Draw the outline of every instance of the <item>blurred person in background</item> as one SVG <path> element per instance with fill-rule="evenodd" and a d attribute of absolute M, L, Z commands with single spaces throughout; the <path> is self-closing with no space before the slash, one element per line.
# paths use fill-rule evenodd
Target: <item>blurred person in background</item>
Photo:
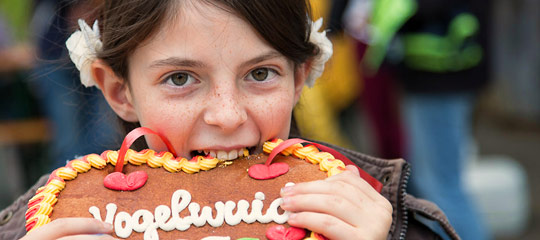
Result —
<path fill-rule="evenodd" d="M 397 6 L 399 13 L 377 18 L 370 15 L 374 4 L 381 4 L 377 1 L 367 0 L 333 0 L 331 8 L 329 25 L 330 31 L 334 36 L 345 30 L 346 35 L 353 37 L 352 51 L 356 57 L 355 63 L 359 73 L 356 77 L 357 82 L 361 82 L 359 89 L 359 112 L 363 112 L 373 139 L 374 156 L 388 159 L 404 157 L 404 139 L 402 125 L 399 114 L 398 94 L 395 84 L 396 71 L 393 67 L 382 60 L 386 51 L 383 46 L 390 40 L 397 30 L 412 13 L 405 7 Z M 370 40 L 371 30 L 370 24 L 375 21 L 380 21 L 386 24 L 384 33 L 379 34 L 379 40 L 377 46 L 373 45 L 374 41 Z"/>
<path fill-rule="evenodd" d="M 407 158 L 412 162 L 414 175 L 411 179 L 411 193 L 435 202 L 445 211 L 463 239 L 489 239 L 489 234 L 470 195 L 464 189 L 463 175 L 471 149 L 472 139 L 471 122 L 475 97 L 485 86 L 489 80 L 486 61 L 486 25 L 484 21 L 488 5 L 483 1 L 453 1 L 417 0 L 418 4 L 417 11 L 400 30 L 395 49 L 396 59 L 399 59 L 399 78 L 403 91 L 402 109 L 407 139 Z"/>
<path fill-rule="evenodd" d="M 337 0 L 334 4 L 334 14 L 333 19 L 343 20 L 346 30 L 359 41 L 359 55 L 362 59 L 365 87 L 362 100 L 367 116 L 371 121 L 380 154 L 384 157 L 406 157 L 413 167 L 409 188 L 413 195 L 433 201 L 443 209 L 463 239 L 490 239 L 489 234 L 470 196 L 464 189 L 463 176 L 471 142 L 471 114 L 476 94 L 489 82 L 486 60 L 486 21 L 490 6 L 483 1 L 401 0 Z M 403 90 L 397 95 L 396 88 Z M 405 142 L 399 141 L 402 136 Z M 345 13 L 343 18 L 339 13 Z"/>
<path fill-rule="evenodd" d="M 50 152 L 50 157 L 53 161 L 52 169 L 65 165 L 66 161 L 78 155 L 82 155 L 109 149 L 116 143 L 120 141 L 120 135 L 116 125 L 116 119 L 97 88 L 86 88 L 81 85 L 78 72 L 69 59 L 65 45 L 66 40 L 72 31 L 78 28 L 77 22 L 78 18 L 90 17 L 95 1 L 49 0 L 39 0 L 37 7 L 42 10 L 39 17 L 47 24 L 37 31 L 39 61 L 32 79 L 33 85 L 44 113 L 49 120 L 52 134 L 52 144 Z"/>

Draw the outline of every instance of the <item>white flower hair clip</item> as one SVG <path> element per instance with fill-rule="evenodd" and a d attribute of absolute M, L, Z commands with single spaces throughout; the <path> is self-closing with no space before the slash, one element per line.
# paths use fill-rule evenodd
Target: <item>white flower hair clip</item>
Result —
<path fill-rule="evenodd" d="M 313 87 L 315 80 L 321 76 L 324 70 L 325 64 L 330 58 L 333 53 L 332 43 L 331 42 L 326 35 L 326 31 L 319 32 L 319 30 L 322 26 L 323 22 L 323 18 L 319 18 L 319 19 L 312 23 L 310 36 L 308 40 L 320 48 L 320 52 L 314 58 L 312 64 L 312 68 L 310 73 L 307 79 L 305 84 L 310 87 Z"/>
<path fill-rule="evenodd" d="M 80 29 L 75 32 L 67 39 L 66 44 L 70 58 L 80 72 L 80 79 L 82 84 L 87 87 L 97 86 L 95 81 L 92 77 L 90 71 L 90 67 L 93 61 L 95 61 L 97 57 L 97 52 L 102 49 L 102 43 L 100 39 L 100 33 L 97 19 L 94 23 L 92 28 L 83 20 L 79 18 L 78 22 Z"/>

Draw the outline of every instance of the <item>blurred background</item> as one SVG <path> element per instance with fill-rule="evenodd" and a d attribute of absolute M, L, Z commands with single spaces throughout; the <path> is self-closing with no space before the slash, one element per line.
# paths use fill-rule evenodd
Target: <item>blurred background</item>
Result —
<path fill-rule="evenodd" d="M 412 166 L 412 178 L 408 188 L 412 194 L 434 201 L 445 211 L 463 239 L 540 239 L 540 176 L 540 120 L 540 1 L 528 0 L 448 1 L 428 0 L 311 0 L 314 18 L 324 17 L 328 35 L 334 44 L 334 55 L 314 88 L 305 90 L 294 115 L 302 134 L 306 137 L 327 141 L 382 158 L 405 158 Z M 77 71 L 70 61 L 65 48 L 65 40 L 78 27 L 75 20 L 82 17 L 92 19 L 86 12 L 94 6 L 94 1 L 40 0 L 0 0 L 0 182 L 0 209 L 8 205 L 28 188 L 41 176 L 61 166 L 76 156 L 118 148 L 122 139 L 115 117 L 96 89 L 86 89 L 80 85 Z"/>

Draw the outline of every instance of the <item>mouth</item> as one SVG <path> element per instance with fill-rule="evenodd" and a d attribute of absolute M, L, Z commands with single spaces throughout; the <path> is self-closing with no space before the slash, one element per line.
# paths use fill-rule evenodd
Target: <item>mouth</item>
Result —
<path fill-rule="evenodd" d="M 249 153 L 254 151 L 256 147 L 254 146 L 252 147 L 245 147 L 236 149 L 228 150 L 219 150 L 211 149 L 203 150 L 194 150 L 190 152 L 190 158 L 192 158 L 196 156 L 210 156 L 218 159 L 224 161 L 234 160 L 240 158 L 240 157 L 244 157 L 249 155 Z"/>

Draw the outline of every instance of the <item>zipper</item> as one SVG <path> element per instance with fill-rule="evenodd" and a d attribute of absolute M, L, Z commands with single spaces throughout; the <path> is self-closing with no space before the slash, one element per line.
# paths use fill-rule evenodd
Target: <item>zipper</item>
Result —
<path fill-rule="evenodd" d="M 411 172 L 410 167 L 408 163 L 405 163 L 403 169 L 402 179 L 401 183 L 399 187 L 399 197 L 400 195 L 399 203 L 398 207 L 401 206 L 401 212 L 403 213 L 402 218 L 402 223 L 401 228 L 399 234 L 399 239 L 401 240 L 405 240 L 406 235 L 408 226 L 408 215 L 407 208 L 404 203 L 406 195 L 407 195 L 407 191 L 406 191 Z"/>

